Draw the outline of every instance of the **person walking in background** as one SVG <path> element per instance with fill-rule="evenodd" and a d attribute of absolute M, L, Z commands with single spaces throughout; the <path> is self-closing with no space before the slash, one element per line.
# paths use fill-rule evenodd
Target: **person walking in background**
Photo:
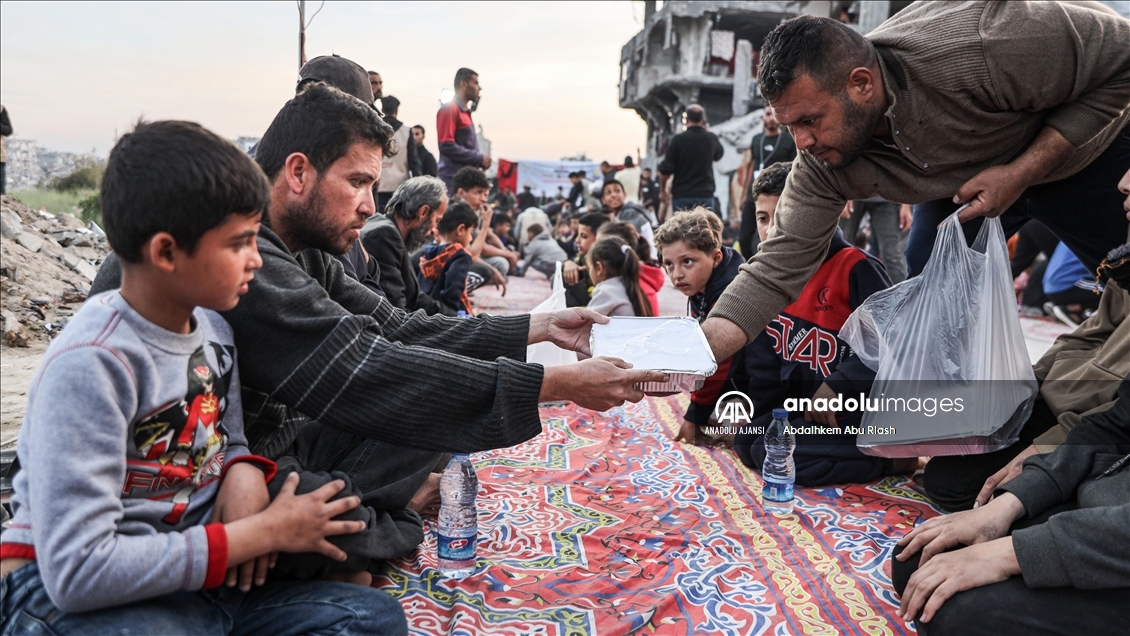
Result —
<path fill-rule="evenodd" d="M 763 132 L 754 137 L 750 146 L 743 155 L 742 162 L 735 176 L 731 190 L 732 211 L 736 216 L 740 210 L 741 226 L 739 233 L 739 242 L 743 256 L 750 257 L 755 252 L 759 242 L 756 221 L 756 213 L 750 189 L 754 180 L 766 167 L 778 162 L 790 163 L 797 157 L 797 150 L 792 136 L 779 125 L 771 106 L 766 106 L 761 116 Z"/>
<path fill-rule="evenodd" d="M 382 170 L 377 190 L 377 212 L 383 212 L 394 191 L 412 176 L 419 176 L 422 172 L 416 151 L 417 147 L 412 138 L 411 130 L 397 118 L 400 101 L 393 95 L 381 99 L 384 119 L 393 129 L 393 138 L 399 151 L 395 156 L 382 156 Z"/>
<path fill-rule="evenodd" d="M 640 203 L 639 191 L 640 187 L 641 173 L 640 167 L 636 165 L 631 156 L 626 156 L 624 160 L 624 168 L 617 173 L 616 178 L 621 183 L 625 193 L 625 203 Z"/>
<path fill-rule="evenodd" d="M 7 155 L 6 144 L 3 138 L 11 135 L 13 131 L 6 107 L 0 104 L 0 194 L 6 193 L 6 169 Z"/>
<path fill-rule="evenodd" d="M 705 110 L 699 104 L 692 104 L 686 108 L 686 130 L 674 136 L 670 142 L 664 160 L 659 164 L 661 199 L 672 203 L 674 212 L 701 206 L 718 213 L 714 199 L 715 187 L 713 163 L 723 157 L 724 149 L 716 136 L 707 130 L 708 124 Z M 665 191 L 668 180 L 673 181 L 670 195 Z"/>
<path fill-rule="evenodd" d="M 438 175 L 448 187 L 449 195 L 454 193 L 453 178 L 461 168 L 468 166 L 489 169 L 492 163 L 491 157 L 480 152 L 471 114 L 479 101 L 481 89 L 477 72 L 467 68 L 459 68 L 454 79 L 455 96 L 451 101 L 441 107 L 437 114 L 437 138 L 440 156 L 438 167 Z"/>
<path fill-rule="evenodd" d="M 424 127 L 420 125 L 414 125 L 411 130 L 413 142 L 416 148 L 416 153 L 420 164 L 421 172 L 421 176 L 437 176 L 437 163 L 435 158 L 427 149 L 424 145 L 425 131 Z"/>

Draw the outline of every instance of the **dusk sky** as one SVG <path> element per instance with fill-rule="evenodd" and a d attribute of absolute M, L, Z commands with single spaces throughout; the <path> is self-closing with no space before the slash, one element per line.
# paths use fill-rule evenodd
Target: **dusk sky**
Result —
<path fill-rule="evenodd" d="M 114 138 L 138 118 L 194 120 L 229 138 L 260 135 L 293 91 L 298 68 L 296 3 L 96 3 L 0 2 L 0 99 L 9 111 L 16 138 L 30 138 L 53 150 L 107 154 Z M 643 2 L 406 3 L 328 1 L 307 30 L 307 57 L 336 52 L 382 74 L 386 93 L 401 99 L 400 119 L 428 128 L 428 146 L 435 152 L 434 126 L 440 90 L 450 87 L 457 67 L 467 66 L 479 72 L 484 94 L 474 118 L 494 144 L 493 155 L 510 159 L 556 159 L 581 152 L 616 163 L 645 146 L 646 126 L 633 111 L 618 108 L 619 49 L 642 27 Z M 308 20 L 321 3 L 307 2 Z"/>

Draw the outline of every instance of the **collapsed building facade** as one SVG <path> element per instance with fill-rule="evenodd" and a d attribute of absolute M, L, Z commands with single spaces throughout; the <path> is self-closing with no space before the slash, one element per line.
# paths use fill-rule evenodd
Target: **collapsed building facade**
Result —
<path fill-rule="evenodd" d="M 724 217 L 730 208 L 730 182 L 754 136 L 761 132 L 760 115 L 765 104 L 759 93 L 756 80 L 760 49 L 767 34 L 783 20 L 805 13 L 844 20 L 864 34 L 872 30 L 911 2 L 905 1 L 844 2 L 840 1 L 684 1 L 645 2 L 644 28 L 621 49 L 619 97 L 620 107 L 634 109 L 647 124 L 648 136 L 643 166 L 654 168 L 665 153 L 668 140 L 683 129 L 683 115 L 687 106 L 696 103 L 704 107 L 713 132 L 718 136 L 726 153 L 715 165 L 716 192 Z"/>

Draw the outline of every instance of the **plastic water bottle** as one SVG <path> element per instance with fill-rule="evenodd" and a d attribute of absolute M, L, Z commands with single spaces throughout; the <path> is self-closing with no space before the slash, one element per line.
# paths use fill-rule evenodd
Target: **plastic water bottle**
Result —
<path fill-rule="evenodd" d="M 772 411 L 773 419 L 765 434 L 766 456 L 762 471 L 763 479 L 765 483 L 763 489 L 763 508 L 776 515 L 788 515 L 794 510 L 795 467 L 793 453 L 796 444 L 794 435 L 786 430 L 788 424 L 788 411 L 779 408 Z"/>
<path fill-rule="evenodd" d="M 457 313 L 456 317 L 461 319 L 466 318 L 470 318 L 470 316 L 466 311 L 461 309 L 457 311 Z"/>
<path fill-rule="evenodd" d="M 478 488 L 477 476 L 468 454 L 453 454 L 450 462 L 442 474 L 440 483 L 441 505 L 438 517 L 438 563 L 440 571 L 447 577 L 461 579 L 473 574 L 476 568 L 477 521 L 476 499 Z"/>

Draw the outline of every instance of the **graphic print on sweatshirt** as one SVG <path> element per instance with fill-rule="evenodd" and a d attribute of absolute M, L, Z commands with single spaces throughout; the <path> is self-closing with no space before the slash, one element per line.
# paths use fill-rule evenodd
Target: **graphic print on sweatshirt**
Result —
<path fill-rule="evenodd" d="M 222 470 L 228 434 L 223 425 L 223 417 L 227 407 L 227 396 L 234 366 L 234 347 L 207 342 L 189 358 L 187 373 L 187 390 L 183 399 L 161 407 L 156 413 L 142 416 L 132 427 L 131 437 L 136 454 L 130 452 L 122 497 L 155 500 L 171 499 L 169 512 L 161 521 L 172 526 L 179 524 L 188 508 L 192 493 L 210 480 L 218 477 Z"/>

